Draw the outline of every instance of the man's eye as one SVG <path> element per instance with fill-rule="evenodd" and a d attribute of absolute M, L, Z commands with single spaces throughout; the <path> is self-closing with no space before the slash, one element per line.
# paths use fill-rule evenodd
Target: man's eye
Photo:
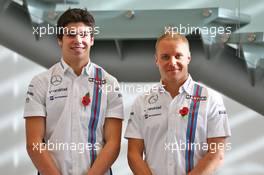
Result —
<path fill-rule="evenodd" d="M 169 60 L 170 56 L 169 58 L 169 55 L 162 55 L 161 58 L 163 60 Z"/>
<path fill-rule="evenodd" d="M 175 58 L 178 59 L 183 59 L 185 57 L 182 55 L 176 55 Z"/>
<path fill-rule="evenodd" d="M 76 31 L 72 30 L 68 30 L 70 31 L 66 31 L 68 32 L 66 33 L 68 37 L 75 37 L 76 35 Z"/>
<path fill-rule="evenodd" d="M 81 33 L 80 35 L 83 39 L 84 38 L 88 36 L 88 33 L 86 31 L 85 33 Z"/>
<path fill-rule="evenodd" d="M 68 33 L 67 36 L 72 38 L 76 36 L 75 34 Z"/>

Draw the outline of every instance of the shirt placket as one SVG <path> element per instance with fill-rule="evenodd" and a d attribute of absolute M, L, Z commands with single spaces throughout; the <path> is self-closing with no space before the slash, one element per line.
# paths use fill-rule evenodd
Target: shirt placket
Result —
<path fill-rule="evenodd" d="M 169 94 L 167 94 L 165 93 L 164 95 L 166 103 L 167 103 L 168 107 L 167 114 L 168 122 L 167 139 L 168 144 L 171 144 L 170 149 L 172 149 L 173 139 L 172 137 L 174 132 L 174 128 L 173 121 L 174 123 L 173 116 L 174 118 L 172 107 L 171 108 L 172 99 Z M 173 175 L 174 170 L 173 169 L 174 165 L 173 167 L 174 162 L 173 159 L 173 154 L 172 150 L 168 150 L 167 153 L 167 158 L 168 162 L 167 167 L 167 171 L 168 175 Z"/>
<path fill-rule="evenodd" d="M 178 166 L 181 162 L 179 162 L 180 151 L 180 147 L 178 139 L 176 136 L 177 134 L 176 132 L 180 132 L 182 131 L 176 128 L 177 117 L 179 117 L 177 111 L 177 109 L 179 109 L 183 102 L 182 99 L 182 94 L 178 94 L 173 100 L 172 99 L 169 105 L 168 114 L 169 121 L 168 119 L 168 139 L 172 146 L 171 147 L 172 151 L 169 152 L 168 159 L 168 175 L 173 175 L 178 174 L 180 170 Z M 182 134 L 183 133 L 178 133 L 178 134 Z"/>
<path fill-rule="evenodd" d="M 185 134 L 185 131 L 183 125 L 184 125 L 182 117 L 179 113 L 179 110 L 183 107 L 188 107 L 187 103 L 186 105 L 185 102 L 185 97 L 184 92 L 181 92 L 177 97 L 173 103 L 174 108 L 173 109 L 175 116 L 175 124 L 174 129 L 175 127 L 175 132 L 173 137 L 177 140 L 174 141 L 177 142 L 178 148 L 179 149 L 175 152 L 174 153 L 174 174 L 180 175 L 181 174 L 181 170 L 184 162 L 182 162 L 183 157 L 182 156 L 182 145 L 181 145 L 183 141 L 179 135 L 181 135 Z M 184 120 L 186 120 L 185 118 Z M 176 123 L 177 122 L 179 123 Z"/>

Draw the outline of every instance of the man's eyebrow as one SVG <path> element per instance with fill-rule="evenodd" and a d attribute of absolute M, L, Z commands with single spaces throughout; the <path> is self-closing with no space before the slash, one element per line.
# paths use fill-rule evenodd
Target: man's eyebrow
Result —
<path fill-rule="evenodd" d="M 89 33 L 90 31 L 85 30 L 83 31 L 79 31 L 79 33 Z"/>

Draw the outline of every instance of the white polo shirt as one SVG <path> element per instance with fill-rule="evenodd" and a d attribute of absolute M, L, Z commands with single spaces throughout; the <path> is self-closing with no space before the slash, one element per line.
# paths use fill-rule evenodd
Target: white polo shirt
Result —
<path fill-rule="evenodd" d="M 154 175 L 186 175 L 190 170 L 194 168 L 198 161 L 200 159 L 206 154 L 208 146 L 207 143 L 207 138 L 222 137 L 226 137 L 231 135 L 231 133 L 225 108 L 221 96 L 217 93 L 193 81 L 190 75 L 185 82 L 179 89 L 179 93 L 173 100 L 170 95 L 163 87 L 161 83 L 153 87 L 149 92 L 139 96 L 135 101 L 132 107 L 128 124 L 125 134 L 125 138 L 135 138 L 144 140 L 144 151 L 145 159 Z M 188 114 L 184 117 L 179 112 L 183 107 L 187 107 L 189 110 Z"/>
<path fill-rule="evenodd" d="M 103 130 L 105 118 L 109 117 L 114 118 L 123 119 L 123 105 L 122 96 L 119 90 L 119 85 L 116 79 L 96 64 L 90 62 L 86 67 L 84 67 L 80 76 L 76 75 L 71 67 L 69 67 L 62 58 L 61 61 L 50 68 L 49 70 L 34 77 L 29 85 L 27 95 L 24 112 L 24 117 L 41 116 L 46 117 L 45 142 L 49 151 L 54 159 L 57 166 L 63 175 L 85 175 L 87 171 L 104 145 Z M 87 106 L 82 105 L 82 99 L 89 92 L 91 103 Z M 111 174 L 110 170 L 105 174 Z"/>

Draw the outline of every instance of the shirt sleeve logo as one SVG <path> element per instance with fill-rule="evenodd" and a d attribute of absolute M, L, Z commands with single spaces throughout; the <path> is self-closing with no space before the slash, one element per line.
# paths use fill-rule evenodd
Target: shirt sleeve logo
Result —
<path fill-rule="evenodd" d="M 218 111 L 219 115 L 226 115 L 228 113 L 224 110 L 220 110 Z"/>
<path fill-rule="evenodd" d="M 26 99 L 26 103 L 29 103 L 30 102 L 30 98 L 28 96 Z"/>

